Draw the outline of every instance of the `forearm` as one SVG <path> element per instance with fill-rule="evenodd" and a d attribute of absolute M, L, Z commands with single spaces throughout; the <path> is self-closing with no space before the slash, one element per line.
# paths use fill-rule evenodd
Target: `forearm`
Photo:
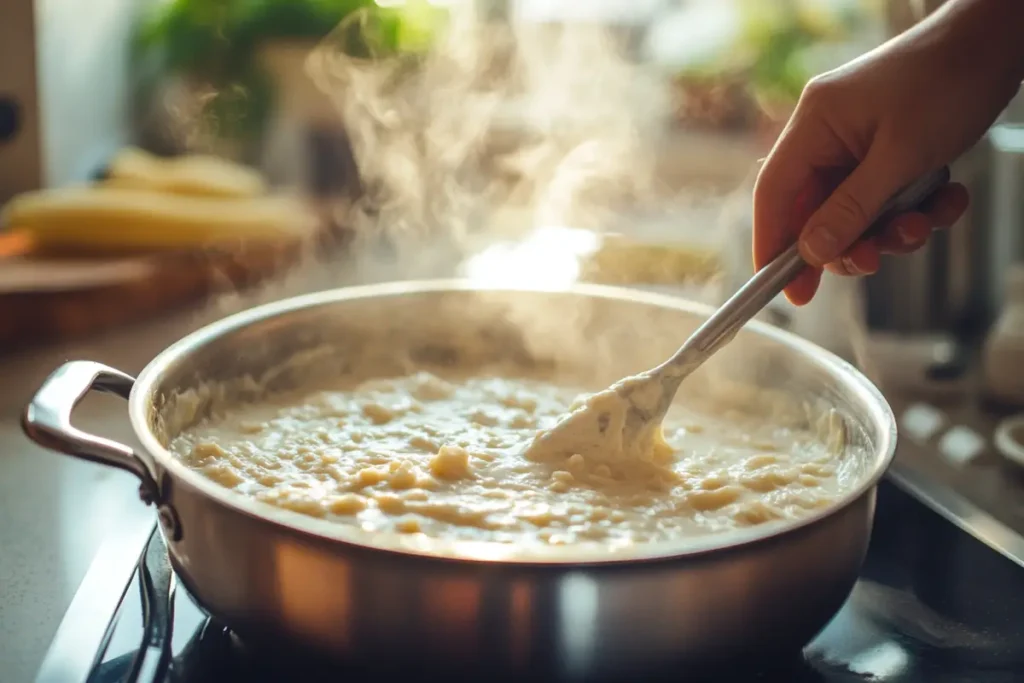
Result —
<path fill-rule="evenodd" d="M 931 33 L 948 42 L 950 49 L 949 59 L 961 67 L 974 70 L 977 77 L 1000 81 L 1015 92 L 1024 78 L 1024 0 L 948 0 L 945 4 L 919 25 L 920 31 Z"/>

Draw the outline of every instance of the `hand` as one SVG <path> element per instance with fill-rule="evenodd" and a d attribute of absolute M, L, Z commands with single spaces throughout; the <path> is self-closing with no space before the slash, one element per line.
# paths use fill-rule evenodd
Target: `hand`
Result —
<path fill-rule="evenodd" d="M 924 245 L 933 229 L 951 226 L 968 207 L 967 191 L 955 182 L 940 189 L 920 212 L 896 215 L 879 236 L 857 241 L 889 198 L 918 177 L 953 161 L 983 135 L 1019 88 L 1022 73 L 1015 55 L 991 47 L 1004 32 L 991 26 L 994 3 L 986 0 L 961 0 L 921 24 L 862 57 L 817 78 L 806 87 L 792 117 L 760 170 L 754 190 L 754 262 L 758 270 L 799 237 L 801 253 L 810 266 L 786 290 L 787 297 L 798 306 L 812 299 L 824 268 L 841 275 L 864 275 L 877 271 L 880 253 L 909 253 Z"/>

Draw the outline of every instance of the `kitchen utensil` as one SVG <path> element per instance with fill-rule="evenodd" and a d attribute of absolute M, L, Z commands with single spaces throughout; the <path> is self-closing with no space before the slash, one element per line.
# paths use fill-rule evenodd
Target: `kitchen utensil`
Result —
<path fill-rule="evenodd" d="M 422 671 L 464 666 L 498 674 L 640 675 L 657 665 L 695 667 L 798 650 L 833 616 L 852 588 L 868 544 L 878 482 L 892 460 L 897 436 L 893 414 L 879 391 L 852 366 L 800 338 L 755 321 L 689 381 L 688 394 L 728 379 L 775 388 L 772 394 L 841 416 L 849 447 L 864 453 L 857 483 L 829 505 L 802 517 L 674 542 L 645 544 L 625 555 L 566 549 L 547 558 L 517 559 L 518 549 L 499 543 L 453 543 L 422 537 L 411 548 L 405 535 L 364 535 L 359 529 L 268 505 L 222 486 L 186 466 L 165 448 L 186 412 L 200 419 L 204 410 L 176 411 L 174 397 L 214 382 L 249 386 L 238 378 L 272 376 L 281 391 L 345 371 L 355 357 L 374 350 L 403 373 L 402 356 L 434 368 L 462 362 L 518 359 L 528 371 L 551 370 L 582 377 L 607 363 L 607 382 L 653 364 L 710 315 L 712 309 L 673 297 L 596 285 L 541 289 L 476 288 L 462 281 L 393 283 L 328 291 L 253 308 L 195 332 L 160 353 L 137 378 L 88 360 L 65 363 L 46 380 L 24 413 L 23 426 L 30 438 L 47 448 L 126 470 L 140 479 L 142 500 L 155 505 L 176 574 L 193 597 L 249 645 L 303 645 L 335 657 L 379 666 L 410 661 Z M 128 398 L 128 415 L 142 450 L 84 432 L 71 424 L 73 407 L 92 389 Z M 309 364 L 281 373 L 282 361 L 304 357 Z"/>
<path fill-rule="evenodd" d="M 703 323 L 670 358 L 654 368 L 620 382 L 612 387 L 627 402 L 621 444 L 641 444 L 656 425 L 660 425 L 673 401 L 682 381 L 733 338 L 737 332 L 781 292 L 806 266 L 796 243 L 759 271 Z M 895 215 L 916 208 L 934 192 L 950 180 L 949 167 L 944 167 L 922 177 L 899 192 L 883 206 L 874 224 L 864 234 L 869 236 L 879 230 Z M 563 444 L 570 445 L 577 436 L 592 441 L 593 435 L 579 428 L 571 414 L 567 419 L 552 429 L 552 436 L 560 436 L 554 432 L 564 432 Z"/>

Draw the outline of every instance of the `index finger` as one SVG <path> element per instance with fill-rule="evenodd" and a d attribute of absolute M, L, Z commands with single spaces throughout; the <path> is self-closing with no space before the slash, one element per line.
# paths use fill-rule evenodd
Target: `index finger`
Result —
<path fill-rule="evenodd" d="M 856 162 L 851 153 L 823 122 L 808 114 L 802 114 L 799 105 L 759 172 L 754 188 L 753 235 L 753 256 L 755 269 L 759 269 L 796 242 L 807 221 L 842 181 Z M 808 267 L 785 289 L 786 295 L 793 304 L 801 305 L 808 302 L 816 291 L 822 270 Z"/>
<path fill-rule="evenodd" d="M 789 146 L 781 140 L 762 167 L 755 184 L 754 197 L 753 259 L 756 272 L 797 241 L 802 227 L 827 196 L 825 186 L 810 163 L 803 163 L 785 148 Z M 821 269 L 806 267 L 784 290 L 790 302 L 796 305 L 802 305 L 810 301 L 818 287 L 822 273 Z"/>
<path fill-rule="evenodd" d="M 753 190 L 753 256 L 755 270 L 759 270 L 795 241 L 803 224 L 811 215 L 807 206 L 811 199 L 808 195 L 812 190 L 813 168 L 806 157 L 801 158 L 798 146 L 799 138 L 803 137 L 791 120 L 759 170 Z"/>

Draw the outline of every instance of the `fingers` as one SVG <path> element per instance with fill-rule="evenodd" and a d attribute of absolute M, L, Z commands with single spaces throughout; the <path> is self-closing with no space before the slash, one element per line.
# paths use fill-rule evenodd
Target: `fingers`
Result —
<path fill-rule="evenodd" d="M 755 271 L 760 269 L 794 242 L 801 227 L 826 196 L 814 176 L 814 170 L 802 160 L 798 159 L 795 163 L 784 153 L 786 147 L 782 146 L 783 154 L 779 154 L 779 146 L 767 159 L 758 176 L 754 191 L 754 213 L 753 254 Z M 797 306 L 809 302 L 818 288 L 822 272 L 820 268 L 807 268 L 784 289 L 788 299 Z"/>
<path fill-rule="evenodd" d="M 754 206 L 753 254 L 755 270 L 760 269 L 796 241 L 802 227 L 839 182 L 828 173 L 829 168 L 842 168 L 850 163 L 847 152 L 813 120 L 803 120 L 799 108 L 760 169 L 754 189 Z M 795 305 L 803 305 L 812 298 L 819 284 L 822 272 L 821 268 L 806 268 L 785 290 L 786 297 Z M 807 150 L 815 150 L 812 157 Z"/>
<path fill-rule="evenodd" d="M 924 245 L 934 229 L 942 229 L 950 227 L 963 215 L 969 203 L 969 197 L 965 187 L 957 183 L 952 183 L 938 190 L 922 208 L 920 212 L 902 214 L 892 219 L 875 241 L 882 253 L 897 254 L 909 254 Z"/>
<path fill-rule="evenodd" d="M 795 305 L 801 306 L 809 302 L 813 297 L 820 283 L 822 275 L 822 269 L 807 267 L 786 287 L 785 294 L 788 300 Z"/>
<path fill-rule="evenodd" d="M 895 217 L 875 240 L 876 245 L 882 253 L 893 254 L 905 254 L 913 252 L 925 244 L 933 231 L 933 223 L 929 216 L 923 213 L 906 213 Z"/>
<path fill-rule="evenodd" d="M 852 246 L 838 259 L 828 264 L 825 268 L 834 274 L 852 276 L 858 276 L 874 274 L 880 266 L 881 251 L 872 239 L 868 239 L 856 243 Z"/>
<path fill-rule="evenodd" d="M 753 256 L 755 270 L 759 270 L 793 242 L 803 224 L 817 206 L 813 201 L 813 169 L 795 150 L 789 151 L 797 133 L 784 133 L 765 161 L 758 174 L 753 191 Z"/>
<path fill-rule="evenodd" d="M 855 241 L 837 258 L 829 262 L 824 268 L 837 275 L 852 276 L 871 275 L 879 269 L 881 254 L 908 254 L 922 247 L 930 237 L 933 229 L 950 227 L 963 215 L 969 203 L 967 189 L 957 183 L 950 183 L 935 193 L 918 212 L 907 213 L 894 217 L 880 235 L 870 240 L 861 240 L 860 235 L 868 224 L 856 231 Z M 835 179 L 829 180 L 827 169 L 818 169 L 805 179 L 803 189 L 797 192 L 789 224 L 799 226 L 802 220 L 815 213 L 814 209 L 827 197 L 829 188 L 836 187 Z M 820 284 L 822 269 L 809 267 L 785 289 L 786 296 L 794 305 L 803 305 L 810 301 Z M 772 233 L 783 239 L 768 240 L 764 234 L 759 234 L 755 222 L 755 264 L 761 267 L 788 245 L 789 233 L 784 230 Z M 769 184 L 761 184 L 762 188 L 773 187 Z"/>
<path fill-rule="evenodd" d="M 949 228 L 960 218 L 967 207 L 969 199 L 966 189 L 962 185 L 953 183 L 939 190 L 922 208 L 921 212 L 907 213 L 894 217 L 879 237 L 857 241 L 839 258 L 829 263 L 825 268 L 834 274 L 851 276 L 870 275 L 877 271 L 880 266 L 880 255 L 884 253 L 895 254 L 908 254 L 924 246 L 934 229 Z"/>
<path fill-rule="evenodd" d="M 962 216 L 969 206 L 970 200 L 966 187 L 959 183 L 949 183 L 938 191 L 928 200 L 923 208 L 923 212 L 931 219 L 933 226 L 943 228 L 951 227 Z"/>
<path fill-rule="evenodd" d="M 754 254 L 755 270 L 759 270 L 773 258 L 793 244 L 807 220 L 828 196 L 855 162 L 842 142 L 812 109 L 799 105 L 759 170 L 753 192 Z M 836 171 L 843 171 L 837 178 Z"/>
<path fill-rule="evenodd" d="M 812 267 L 831 263 L 846 253 L 868 227 L 881 210 L 886 201 L 910 181 L 913 175 L 898 168 L 877 149 L 873 147 L 866 157 L 837 188 L 810 218 L 800 237 L 800 248 L 802 256 Z"/>

